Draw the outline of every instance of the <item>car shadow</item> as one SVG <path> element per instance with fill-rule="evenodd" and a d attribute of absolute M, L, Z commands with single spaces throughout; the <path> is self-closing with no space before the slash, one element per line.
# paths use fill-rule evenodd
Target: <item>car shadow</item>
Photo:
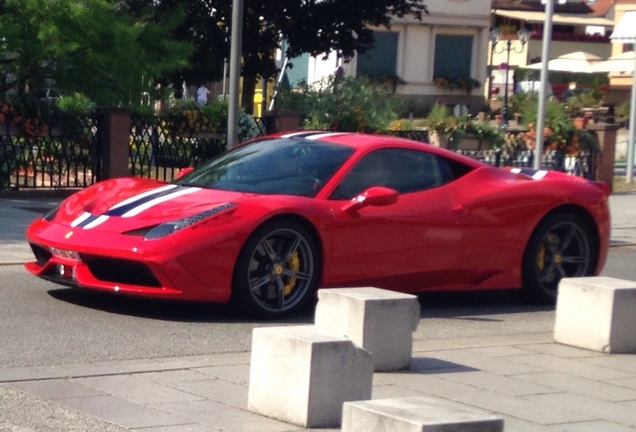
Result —
<path fill-rule="evenodd" d="M 518 291 L 506 290 L 492 290 L 490 291 L 468 291 L 423 293 L 417 295 L 421 308 L 421 318 L 457 318 L 468 319 L 478 321 L 493 321 L 487 315 L 545 311 L 555 310 L 555 305 L 529 303 L 523 299 Z"/>
<path fill-rule="evenodd" d="M 56 299 L 71 304 L 110 313 L 165 321 L 201 323 L 230 323 L 234 322 L 241 323 L 273 323 L 277 322 L 286 323 L 313 323 L 313 308 L 308 308 L 289 318 L 278 320 L 258 320 L 250 317 L 230 305 L 216 303 L 153 299 L 119 295 L 71 288 L 58 288 L 49 290 L 47 294 Z"/>
<path fill-rule="evenodd" d="M 79 306 L 111 313 L 165 321 L 204 323 L 216 322 L 221 323 L 256 323 L 313 324 L 316 301 L 293 316 L 277 320 L 260 320 L 252 318 L 235 307 L 225 304 L 144 298 L 70 288 L 56 288 L 48 291 L 49 295 L 55 299 Z M 479 321 L 491 321 L 488 315 L 499 314 L 544 311 L 554 310 L 554 306 L 524 303 L 516 293 L 504 290 L 500 291 L 470 291 L 425 293 L 417 295 L 421 308 L 421 318 L 458 318 Z"/>

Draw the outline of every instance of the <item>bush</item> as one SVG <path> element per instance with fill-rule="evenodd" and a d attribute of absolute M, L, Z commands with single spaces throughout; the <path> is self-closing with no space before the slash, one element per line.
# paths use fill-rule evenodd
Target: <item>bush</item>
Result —
<path fill-rule="evenodd" d="M 481 122 L 474 119 L 469 115 L 458 117 L 451 115 L 449 109 L 444 105 L 438 104 L 434 104 L 429 114 L 421 123 L 425 127 L 436 132 L 440 136 L 450 141 L 458 141 L 464 136 L 471 135 L 480 140 L 487 142 L 490 148 L 502 147 L 504 141 L 504 137 L 503 133 L 500 129 L 485 122 Z"/>
<path fill-rule="evenodd" d="M 211 131 L 216 132 L 224 129 L 227 121 L 228 110 L 227 103 L 223 101 L 214 101 L 205 105 L 200 105 L 196 101 L 188 99 L 189 100 L 180 100 L 171 107 L 165 116 L 173 125 L 175 133 L 179 136 L 189 136 L 204 131 Z"/>
<path fill-rule="evenodd" d="M 276 106 L 280 109 L 293 109 L 301 113 L 303 120 L 301 127 L 308 129 L 315 129 L 360 132 L 374 132 L 388 129 L 392 121 L 398 118 L 397 113 L 401 104 L 393 92 L 394 86 L 391 80 L 376 80 L 366 77 L 347 78 L 337 73 L 319 85 L 311 87 L 306 85 L 295 89 L 282 90 L 276 97 Z"/>
<path fill-rule="evenodd" d="M 566 110 L 564 104 L 557 101 L 549 101 L 546 106 L 544 136 L 544 140 L 546 145 L 546 149 L 556 149 L 565 151 L 567 153 L 574 153 L 578 152 L 578 148 L 573 147 L 573 138 L 575 130 L 573 123 Z M 527 138 L 530 144 L 536 137 L 536 126 L 538 103 L 527 106 L 523 114 L 524 121 L 528 127 Z"/>
<path fill-rule="evenodd" d="M 70 95 L 62 96 L 56 102 L 56 106 L 60 111 L 71 114 L 84 115 L 90 114 L 94 110 L 94 105 L 90 99 L 83 94 L 76 92 Z"/>

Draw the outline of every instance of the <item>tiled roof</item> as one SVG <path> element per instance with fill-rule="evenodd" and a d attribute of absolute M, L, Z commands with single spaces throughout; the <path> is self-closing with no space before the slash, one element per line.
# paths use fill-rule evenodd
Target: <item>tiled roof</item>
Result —
<path fill-rule="evenodd" d="M 615 1 L 613 0 L 595 0 L 593 1 L 587 0 L 587 5 L 593 10 L 593 14 L 599 16 L 606 16 L 608 12 L 613 5 Z"/>

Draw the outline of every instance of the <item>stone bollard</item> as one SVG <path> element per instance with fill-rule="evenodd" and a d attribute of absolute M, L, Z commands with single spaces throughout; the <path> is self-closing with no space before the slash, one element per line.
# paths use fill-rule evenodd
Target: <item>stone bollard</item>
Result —
<path fill-rule="evenodd" d="M 636 286 L 636 282 L 601 276 L 597 277 L 565 278 L 560 281 L 558 292 L 554 333 L 554 338 L 556 342 L 601 352 L 610 353 L 636 353 Z"/>
<path fill-rule="evenodd" d="M 319 300 L 316 308 L 315 325 L 346 336 L 356 344 L 370 351 L 373 356 L 375 371 L 385 371 L 409 368 L 412 352 L 412 334 L 420 321 L 420 307 L 416 296 L 372 287 L 350 288 L 324 289 L 318 291 Z"/>
<path fill-rule="evenodd" d="M 309 428 L 338 427 L 342 417 L 342 405 L 347 401 L 370 399 L 371 395 L 373 372 L 373 362 L 370 352 L 356 346 L 349 340 L 342 336 L 317 327 L 304 325 L 298 326 L 255 328 L 253 333 L 248 400 L 248 410 L 262 415 Z"/>
<path fill-rule="evenodd" d="M 420 397 L 412 397 L 353 402 L 346 402 L 343 409 L 342 432 L 439 432 L 443 431 L 470 432 L 502 432 L 504 428 L 504 420 L 493 415 L 468 406 L 442 399 L 425 396 Z"/>

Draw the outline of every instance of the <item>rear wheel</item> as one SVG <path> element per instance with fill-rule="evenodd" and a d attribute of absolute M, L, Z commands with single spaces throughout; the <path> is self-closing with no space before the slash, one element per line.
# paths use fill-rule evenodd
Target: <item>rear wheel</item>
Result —
<path fill-rule="evenodd" d="M 595 238 L 587 223 L 578 216 L 570 213 L 560 213 L 548 217 L 541 222 L 533 234 L 525 251 L 523 263 L 523 290 L 526 297 L 531 301 L 543 303 L 554 303 L 557 297 L 559 281 L 563 278 L 588 276 L 593 274 L 596 264 L 597 247 Z"/>
<path fill-rule="evenodd" d="M 241 251 L 234 271 L 232 300 L 235 306 L 253 316 L 261 318 L 279 318 L 298 311 L 311 299 L 316 287 L 319 268 L 319 256 L 313 236 L 299 223 L 292 221 L 277 221 L 265 225 L 257 230 L 248 240 Z"/>

